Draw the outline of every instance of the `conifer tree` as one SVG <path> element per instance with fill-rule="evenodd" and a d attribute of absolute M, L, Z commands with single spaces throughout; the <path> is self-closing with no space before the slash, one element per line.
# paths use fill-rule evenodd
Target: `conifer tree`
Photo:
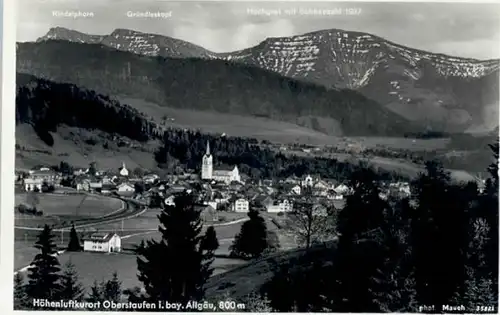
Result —
<path fill-rule="evenodd" d="M 457 294 L 456 299 L 457 303 L 464 304 L 474 307 L 474 305 L 498 305 L 498 208 L 498 153 L 499 146 L 497 142 L 489 146 L 493 153 L 494 161 L 489 165 L 488 169 L 489 177 L 486 181 L 486 186 L 484 192 L 478 196 L 478 203 L 474 205 L 470 212 L 469 230 L 469 242 L 467 259 L 465 293 L 461 295 Z"/>
<path fill-rule="evenodd" d="M 43 230 L 39 235 L 35 246 L 40 252 L 35 257 L 28 270 L 28 278 L 29 280 L 26 286 L 26 290 L 27 296 L 31 299 L 43 299 L 54 300 L 58 298 L 58 295 L 61 289 L 60 281 L 61 275 L 59 274 L 60 270 L 60 264 L 56 255 L 57 253 L 56 246 L 53 240 L 54 236 L 49 226 L 45 225 Z"/>
<path fill-rule="evenodd" d="M 250 220 L 244 222 L 241 228 L 240 233 L 236 235 L 233 243 L 230 248 L 232 255 L 238 256 L 255 258 L 261 256 L 265 250 L 269 247 L 267 233 L 267 227 L 264 219 L 259 214 L 257 211 L 251 210 L 248 214 Z"/>
<path fill-rule="evenodd" d="M 154 301 L 163 300 L 171 302 L 185 303 L 189 301 L 198 301 L 203 298 L 204 292 L 203 287 L 211 273 L 209 266 L 211 260 L 207 252 L 200 248 L 203 237 L 200 235 L 202 227 L 200 217 L 200 211 L 195 208 L 194 197 L 188 194 L 182 194 L 174 199 L 175 206 L 166 206 L 158 217 L 161 224 L 159 228 L 163 238 L 159 241 L 151 240 L 144 242 L 136 249 L 138 268 L 138 278 L 143 283 L 146 293 L 142 298 L 146 300 Z"/>
<path fill-rule="evenodd" d="M 115 271 L 112 276 L 112 279 L 107 281 L 103 284 L 101 289 L 104 300 L 112 301 L 114 302 L 118 302 L 121 300 L 122 294 L 122 285 L 121 281 L 119 281 L 117 272 Z"/>
<path fill-rule="evenodd" d="M 338 231 L 340 235 L 333 276 L 337 281 L 337 286 L 332 295 L 332 310 L 342 312 L 381 312 L 377 299 L 378 293 L 383 291 L 385 282 L 381 277 L 379 270 L 383 268 L 387 251 L 387 225 L 385 221 L 385 216 L 389 207 L 386 201 L 381 199 L 380 190 L 375 173 L 369 168 L 361 167 L 353 173 L 350 184 L 354 191 L 346 199 L 346 204 L 339 214 Z"/>
<path fill-rule="evenodd" d="M 60 298 L 66 300 L 71 300 L 82 301 L 84 297 L 84 290 L 78 278 L 78 274 L 73 263 L 69 260 L 64 266 L 63 274 L 61 280 L 61 287 Z"/>
<path fill-rule="evenodd" d="M 416 289 L 418 302 L 423 305 L 434 306 L 437 312 L 441 311 L 441 306 L 450 303 L 456 294 L 463 294 L 466 272 L 465 268 L 466 264 L 468 218 L 467 213 L 473 197 L 469 192 L 465 191 L 463 187 L 451 184 L 450 176 L 439 163 L 432 161 L 426 164 L 426 172 L 420 175 L 413 185 L 413 191 L 414 197 L 418 204 L 411 218 L 411 235 L 412 257 L 415 270 Z"/>
<path fill-rule="evenodd" d="M 493 287 L 496 288 L 496 293 L 498 297 L 498 287 L 499 245 L 498 241 L 499 237 L 499 168 L 499 140 L 497 139 L 495 143 L 490 145 L 490 148 L 493 154 L 493 162 L 489 165 L 488 170 L 490 177 L 487 181 L 486 187 L 481 206 L 484 210 L 484 217 L 489 227 L 488 241 L 485 247 L 486 257 L 486 265 L 489 271 L 491 278 L 494 283 Z"/>
<path fill-rule="evenodd" d="M 72 225 L 72 227 L 70 231 L 70 238 L 69 243 L 67 249 L 69 251 L 81 251 L 82 249 L 82 247 L 77 233 L 74 225 Z"/>
<path fill-rule="evenodd" d="M 95 280 L 90 288 L 90 290 L 87 298 L 85 299 L 89 302 L 95 303 L 103 300 L 102 286 Z"/>
<path fill-rule="evenodd" d="M 219 244 L 216 233 L 215 229 L 213 226 L 209 226 L 201 242 L 201 248 L 208 251 L 215 252 L 219 246 Z"/>
<path fill-rule="evenodd" d="M 28 309 L 30 308 L 27 297 L 25 288 L 24 279 L 23 275 L 19 272 L 17 272 L 14 277 L 14 310 L 23 310 Z"/>

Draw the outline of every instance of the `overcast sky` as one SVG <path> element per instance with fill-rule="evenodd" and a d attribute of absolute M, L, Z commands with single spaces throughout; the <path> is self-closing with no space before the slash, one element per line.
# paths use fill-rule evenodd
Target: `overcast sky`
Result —
<path fill-rule="evenodd" d="M 456 3 L 431 3 L 373 2 L 369 3 L 353 2 L 245 2 L 241 1 L 225 2 L 186 2 L 131 0 L 17 0 L 19 4 L 18 11 L 17 41 L 33 41 L 42 36 L 52 27 L 59 26 L 73 29 L 90 34 L 108 34 L 117 28 L 124 28 L 170 36 L 197 44 L 215 52 L 224 52 L 242 49 L 256 45 L 267 37 L 290 36 L 317 30 L 333 28 L 371 33 L 400 44 L 433 52 L 481 59 L 500 58 L 500 4 Z M 286 10 L 291 8 L 302 9 L 342 9 L 342 13 L 333 15 L 312 15 L 286 14 Z M 171 12 L 171 16 L 166 18 L 148 18 L 126 17 L 129 11 Z M 94 13 L 92 18 L 53 17 L 53 10 L 68 10 Z M 264 9 L 272 15 L 250 14 L 248 9 Z M 347 8 L 353 9 L 354 15 L 344 14 Z M 276 15 L 277 9 L 281 9 L 280 14 Z"/>

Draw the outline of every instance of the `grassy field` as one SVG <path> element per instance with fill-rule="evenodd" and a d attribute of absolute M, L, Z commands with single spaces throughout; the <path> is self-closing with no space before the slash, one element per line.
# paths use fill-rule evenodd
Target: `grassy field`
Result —
<path fill-rule="evenodd" d="M 113 198 L 101 196 L 89 195 L 83 201 L 84 195 L 70 195 L 48 194 L 37 193 L 36 195 L 38 202 L 36 205 L 37 209 L 43 211 L 44 215 L 40 217 L 22 214 L 15 212 L 15 226 L 40 227 L 46 224 L 60 224 L 78 219 L 104 216 L 120 209 L 123 205 L 121 200 Z M 15 205 L 25 204 L 32 206 L 33 200 L 28 193 L 15 194 Z"/>
<path fill-rule="evenodd" d="M 418 139 L 398 137 L 347 137 L 345 138 L 341 138 L 337 145 L 347 145 L 351 144 L 358 145 L 366 149 L 385 148 L 409 150 L 419 151 L 443 149 L 447 147 L 450 142 L 450 138 L 428 139 Z"/>
<path fill-rule="evenodd" d="M 132 254 L 119 254 L 115 253 L 111 254 L 101 253 L 77 252 L 67 252 L 57 257 L 62 267 L 63 265 L 70 261 L 74 264 L 79 276 L 79 278 L 87 292 L 92 285 L 94 281 L 110 280 L 114 271 L 116 271 L 124 289 L 136 286 L 141 285 L 137 278 L 137 267 L 136 256 Z M 213 264 L 214 271 L 214 275 L 219 274 L 240 265 L 244 264 L 245 260 L 216 258 Z"/>
<path fill-rule="evenodd" d="M 115 232 L 122 236 L 122 244 L 123 248 L 133 248 L 143 240 L 152 238 L 159 239 L 161 236 L 158 230 L 159 222 L 157 216 L 160 210 L 156 209 L 151 209 L 137 217 L 123 220 L 123 232 L 121 229 L 122 225 L 121 221 L 113 223 L 105 223 L 86 228 L 77 229 L 80 237 L 84 237 L 96 232 Z M 24 230 L 15 229 L 15 248 L 14 269 L 16 270 L 30 263 L 37 251 L 32 247 L 40 231 Z M 242 222 L 232 225 L 215 226 L 218 238 L 221 242 L 221 247 L 218 251 L 219 254 L 227 254 L 229 246 L 227 242 L 233 238 L 240 230 Z M 62 233 L 58 232 L 54 232 L 54 241 L 59 246 L 65 246 L 69 240 L 69 230 Z M 239 218 L 244 217 L 244 214 L 235 214 L 232 220 Z M 273 224 L 268 222 L 269 229 L 273 229 Z M 207 228 L 209 224 L 204 224 L 203 233 Z"/>
<path fill-rule="evenodd" d="M 156 104 L 142 100 L 124 97 L 119 99 L 121 102 L 129 105 L 152 117 L 159 123 L 164 115 L 172 120 L 167 120 L 167 126 L 180 128 L 197 129 L 209 133 L 216 133 L 220 134 L 225 133 L 229 136 L 250 137 L 282 143 L 292 143 L 294 142 L 316 144 L 320 145 L 329 143 L 330 136 L 324 133 L 300 126 L 296 124 L 263 118 L 220 113 L 207 111 L 197 111 L 164 107 L 159 106 Z"/>
<path fill-rule="evenodd" d="M 112 278 L 112 273 L 116 271 L 124 289 L 142 284 L 137 279 L 137 269 L 136 256 L 129 251 L 119 254 L 114 253 L 110 254 L 81 252 L 77 253 L 64 253 L 58 257 L 61 266 L 70 261 L 74 264 L 84 287 L 88 290 L 94 281 L 106 280 Z M 233 281 L 235 275 L 240 275 L 241 269 L 249 263 L 243 260 L 217 257 L 212 266 L 214 270 L 214 280 L 209 280 L 210 295 L 216 295 L 221 292 L 225 292 L 228 286 L 260 283 L 265 279 L 264 275 L 269 274 L 270 263 L 268 259 L 268 266 L 260 271 L 256 271 L 255 262 L 249 265 L 250 272 L 248 277 L 243 277 L 240 283 L 234 284 L 239 281 Z M 136 223 L 140 224 L 142 228 L 146 227 L 157 226 L 156 210 L 144 213 L 140 218 L 125 220 L 127 227 L 134 226 L 136 230 L 128 230 L 120 234 L 124 236 L 122 240 L 122 247 L 126 249 L 138 244 L 141 240 L 152 238 L 159 239 L 159 232 L 151 231 L 138 231 Z M 33 240 L 26 242 L 21 238 L 15 241 L 14 272 L 29 265 L 37 252 L 33 245 Z M 231 225 L 215 226 L 216 231 L 219 242 L 219 247 L 215 255 L 227 255 L 235 235 L 240 231 L 242 222 Z M 296 245 L 285 244 L 287 238 L 270 220 L 278 216 L 274 214 L 263 214 L 266 220 L 268 230 L 277 232 L 283 249 L 291 248 Z M 62 246 L 60 234 L 56 233 L 56 243 Z M 233 220 L 241 218 L 243 214 L 234 214 Z M 220 274 L 228 272 L 230 276 L 220 278 Z M 64 240 L 68 241 L 68 236 L 65 232 Z M 205 225 L 204 230 L 209 226 Z"/>
<path fill-rule="evenodd" d="M 97 217 L 102 216 L 120 209 L 123 205 L 122 201 L 118 199 L 109 197 L 93 195 L 85 195 L 69 194 L 65 195 L 55 194 L 38 193 L 36 195 L 39 201 L 37 208 L 43 211 L 45 215 L 56 215 L 60 216 L 77 214 L 82 216 Z M 23 203 L 25 204 L 29 204 L 29 193 L 15 194 L 15 202 L 16 206 Z M 81 205 L 76 214 L 77 208 L 81 202 Z"/>

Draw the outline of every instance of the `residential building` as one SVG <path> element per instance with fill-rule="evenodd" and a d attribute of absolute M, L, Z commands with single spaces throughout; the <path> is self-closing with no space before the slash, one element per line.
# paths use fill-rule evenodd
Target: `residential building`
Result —
<path fill-rule="evenodd" d="M 311 175 L 307 175 L 302 182 L 302 186 L 311 187 L 313 187 L 314 181 Z"/>
<path fill-rule="evenodd" d="M 95 233 L 88 238 L 84 240 L 84 251 L 99 252 L 109 253 L 112 252 L 121 252 L 121 240 L 120 236 L 115 233 Z"/>
<path fill-rule="evenodd" d="M 43 168 L 40 170 L 33 170 L 29 171 L 29 176 L 27 177 L 34 179 L 39 179 L 49 184 L 56 185 L 60 183 L 61 177 L 58 173 L 47 168 Z"/>
<path fill-rule="evenodd" d="M 103 185 L 102 181 L 97 179 L 90 180 L 89 187 L 91 191 L 101 190 Z"/>
<path fill-rule="evenodd" d="M 157 180 L 159 180 L 159 176 L 155 174 L 148 174 L 143 177 L 143 181 L 146 183 L 152 184 Z"/>
<path fill-rule="evenodd" d="M 296 195 L 301 195 L 301 191 L 302 192 L 301 186 L 297 185 L 295 185 L 291 190 L 292 193 Z"/>
<path fill-rule="evenodd" d="M 175 206 L 175 202 L 174 201 L 175 197 L 176 196 L 172 195 L 168 197 L 164 200 L 165 205 L 170 206 Z"/>
<path fill-rule="evenodd" d="M 291 176 L 284 180 L 285 183 L 293 184 L 297 184 L 300 183 L 300 179 L 294 175 L 292 176 Z"/>
<path fill-rule="evenodd" d="M 267 212 L 275 213 L 280 212 L 288 212 L 292 211 L 293 207 L 292 203 L 287 199 L 283 199 L 285 200 L 281 200 L 275 201 L 271 204 L 267 206 Z"/>
<path fill-rule="evenodd" d="M 249 202 L 247 199 L 243 198 L 238 198 L 240 199 L 236 199 L 232 205 L 232 211 L 239 212 L 248 212 L 249 210 Z"/>
<path fill-rule="evenodd" d="M 76 187 L 77 191 L 90 191 L 90 180 L 88 179 L 78 179 L 77 184 L 76 182 Z"/>
<path fill-rule="evenodd" d="M 123 183 L 117 186 L 117 193 L 120 195 L 133 195 L 135 191 L 135 187 L 127 183 Z"/>
<path fill-rule="evenodd" d="M 319 191 L 324 191 L 328 189 L 329 189 L 330 185 L 324 181 L 323 180 L 319 180 L 315 183 L 314 184 L 314 189 L 321 190 Z"/>
<path fill-rule="evenodd" d="M 219 203 L 216 201 L 208 201 L 207 204 L 208 205 L 212 207 L 216 210 L 218 209 L 218 207 Z"/>
<path fill-rule="evenodd" d="M 332 200 L 341 200 L 343 199 L 343 195 L 336 192 L 336 191 L 332 189 L 327 192 L 327 199 Z"/>
<path fill-rule="evenodd" d="M 27 191 L 34 191 L 36 190 L 41 191 L 43 183 L 43 181 L 42 179 L 34 178 L 27 178 L 23 179 L 23 186 L 26 192 Z"/>
<path fill-rule="evenodd" d="M 341 184 L 339 185 L 333 189 L 336 193 L 343 195 L 347 194 L 350 190 L 349 187 L 344 184 Z"/>
<path fill-rule="evenodd" d="M 115 190 L 116 190 L 116 185 L 111 183 L 103 183 L 101 189 L 101 193 L 104 194 L 109 194 Z"/>
<path fill-rule="evenodd" d="M 73 175 L 78 176 L 86 174 L 88 171 L 88 169 L 76 169 L 73 171 Z"/>

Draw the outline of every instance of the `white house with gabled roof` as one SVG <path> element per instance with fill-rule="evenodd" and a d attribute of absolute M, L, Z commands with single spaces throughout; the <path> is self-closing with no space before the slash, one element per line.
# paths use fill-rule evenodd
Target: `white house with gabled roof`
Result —
<path fill-rule="evenodd" d="M 114 252 L 121 252 L 121 239 L 119 235 L 115 233 L 95 233 L 89 237 L 84 240 L 84 251 L 95 252 L 103 252 L 107 253 Z"/>

